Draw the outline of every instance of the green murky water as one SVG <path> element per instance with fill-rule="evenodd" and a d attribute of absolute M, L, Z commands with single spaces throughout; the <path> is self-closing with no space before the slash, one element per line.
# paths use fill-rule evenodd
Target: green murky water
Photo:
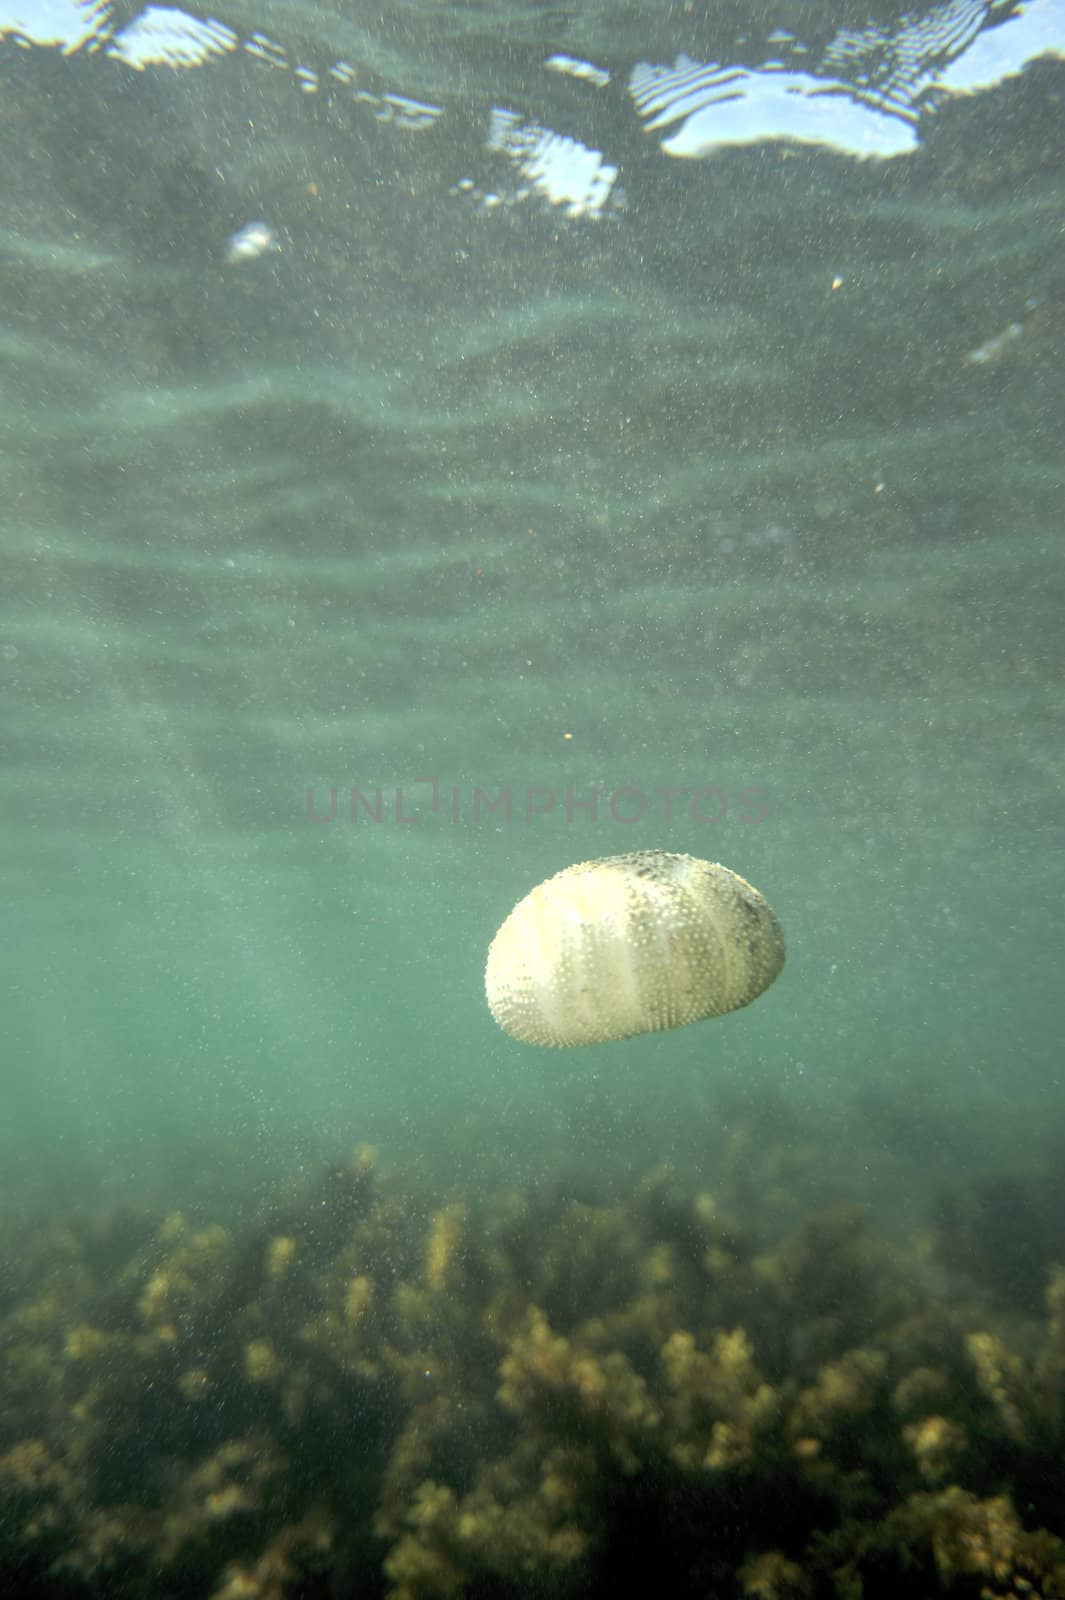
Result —
<path fill-rule="evenodd" d="M 909 154 L 863 161 L 823 144 L 766 140 L 675 161 L 626 102 L 631 67 L 714 46 L 707 19 L 416 8 L 382 18 L 236 6 L 222 19 L 241 39 L 261 28 L 289 52 L 274 68 L 235 48 L 198 64 L 131 67 L 113 53 L 0 43 L 3 88 L 0 691 L 5 939 L 3 1159 L 9 1195 L 181 1195 L 286 1171 L 369 1140 L 391 1164 L 457 1186 L 668 1158 L 697 1169 L 707 1129 L 765 1101 L 824 1131 L 826 1162 L 908 1204 L 911 1184 L 1027 1161 L 1061 1113 L 1062 719 L 1061 377 L 1065 330 L 1061 267 L 1060 60 L 929 113 Z M 481 995 L 485 948 L 513 901 L 568 861 L 653 846 L 722 859 L 771 898 L 789 938 L 785 974 L 752 1010 L 682 1032 L 574 1054 L 526 1050 L 495 1030 Z M 497 105 L 559 130 L 619 169 L 599 211 L 552 200 L 505 150 L 486 169 L 485 130 Z M 542 68 L 555 50 L 595 59 L 612 78 L 602 90 Z M 398 125 L 390 88 L 441 112 L 428 127 Z M 239 231 L 261 220 L 264 249 L 240 256 Z M 300 94 L 297 66 L 320 72 L 317 94 Z M 362 100 L 328 63 L 350 60 Z"/>

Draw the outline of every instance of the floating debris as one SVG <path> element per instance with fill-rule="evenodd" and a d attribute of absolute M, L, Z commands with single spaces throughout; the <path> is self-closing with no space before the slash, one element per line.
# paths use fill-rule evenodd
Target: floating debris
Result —
<path fill-rule="evenodd" d="M 260 220 L 255 220 L 247 223 L 232 235 L 228 242 L 225 259 L 228 264 L 238 264 L 256 259 L 267 253 L 279 251 L 280 245 L 276 235 L 267 223 Z"/>
<path fill-rule="evenodd" d="M 965 355 L 964 362 L 968 365 L 982 365 L 994 362 L 1024 334 L 1024 323 L 1017 321 L 1010 323 L 999 333 Z"/>
<path fill-rule="evenodd" d="M 610 72 L 584 60 L 564 54 L 554 54 L 545 61 L 546 69 L 587 82 L 597 87 L 605 87 L 610 81 Z"/>

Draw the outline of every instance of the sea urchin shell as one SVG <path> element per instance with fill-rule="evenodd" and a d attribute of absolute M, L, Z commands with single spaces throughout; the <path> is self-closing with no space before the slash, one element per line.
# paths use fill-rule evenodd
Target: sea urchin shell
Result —
<path fill-rule="evenodd" d="M 649 850 L 578 863 L 535 887 L 509 914 L 490 945 L 485 974 L 486 994 L 493 1016 L 503 1030 L 520 1041 L 541 1046 L 572 1046 L 604 1042 L 681 1026 L 747 1006 L 771 984 L 785 963 L 784 941 L 777 918 L 766 900 L 744 879 L 723 866 L 683 854 Z"/>

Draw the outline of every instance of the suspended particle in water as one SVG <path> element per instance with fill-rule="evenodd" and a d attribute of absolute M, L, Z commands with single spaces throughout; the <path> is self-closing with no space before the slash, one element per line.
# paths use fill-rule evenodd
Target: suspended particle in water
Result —
<path fill-rule="evenodd" d="M 279 250 L 280 246 L 276 235 L 266 222 L 255 220 L 247 223 L 230 237 L 226 248 L 226 264 L 238 264 L 253 260 L 267 253 Z"/>

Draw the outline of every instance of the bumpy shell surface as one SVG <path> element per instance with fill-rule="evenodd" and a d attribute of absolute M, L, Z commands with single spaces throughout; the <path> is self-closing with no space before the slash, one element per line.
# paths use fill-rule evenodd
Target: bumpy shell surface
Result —
<path fill-rule="evenodd" d="M 538 885 L 517 905 L 499 929 L 489 949 L 485 979 L 488 1004 L 497 1023 L 512 1037 L 530 1044 L 559 1047 L 599 1043 L 681 1026 L 747 1006 L 770 985 L 784 965 L 785 949 L 779 922 L 766 900 L 740 876 L 721 865 L 682 854 L 647 850 L 576 864 Z"/>

